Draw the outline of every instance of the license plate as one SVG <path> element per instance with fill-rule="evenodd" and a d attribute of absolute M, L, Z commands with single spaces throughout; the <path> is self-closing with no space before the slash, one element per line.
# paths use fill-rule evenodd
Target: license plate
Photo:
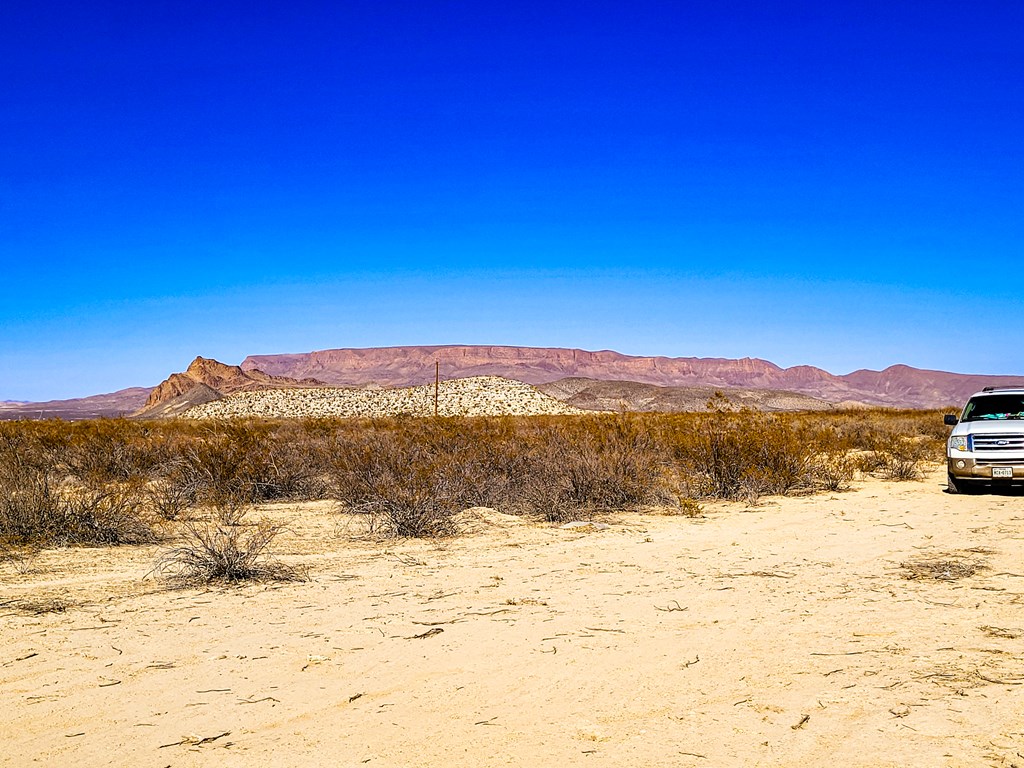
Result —
<path fill-rule="evenodd" d="M 1013 478 L 1013 467 L 992 467 L 992 478 Z"/>

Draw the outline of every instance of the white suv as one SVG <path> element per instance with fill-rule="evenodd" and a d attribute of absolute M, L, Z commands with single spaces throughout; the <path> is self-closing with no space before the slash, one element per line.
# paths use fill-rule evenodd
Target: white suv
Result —
<path fill-rule="evenodd" d="M 1024 483 L 1024 387 L 987 387 L 970 397 L 959 418 L 954 415 L 945 416 L 945 424 L 955 426 L 947 442 L 948 476 L 948 492 L 953 493 L 968 493 L 987 485 L 994 486 Z"/>

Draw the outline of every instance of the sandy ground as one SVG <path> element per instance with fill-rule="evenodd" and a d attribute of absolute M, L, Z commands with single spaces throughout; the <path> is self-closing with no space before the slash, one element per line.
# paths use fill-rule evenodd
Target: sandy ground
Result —
<path fill-rule="evenodd" d="M 1024 766 L 1024 496 L 946 496 L 938 468 L 920 483 L 865 482 L 846 493 L 708 506 L 702 520 L 658 515 L 621 515 L 605 530 L 563 529 L 493 514 L 471 517 L 473 532 L 447 543 L 361 541 L 325 504 L 267 508 L 269 515 L 294 521 L 281 555 L 311 567 L 311 582 L 209 590 L 172 590 L 146 575 L 159 548 L 47 550 L 28 564 L 0 566 L 0 764 L 16 766 L 503 766 Z M 65 612 L 34 613 L 55 597 L 70 603 Z M 937 561 L 948 565 L 912 571 L 901 565 Z"/>

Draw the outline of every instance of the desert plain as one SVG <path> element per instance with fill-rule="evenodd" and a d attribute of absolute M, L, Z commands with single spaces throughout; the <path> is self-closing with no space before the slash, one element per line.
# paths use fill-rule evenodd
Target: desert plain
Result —
<path fill-rule="evenodd" d="M 443 540 L 373 540 L 327 502 L 268 505 L 256 511 L 290 526 L 276 544 L 280 560 L 307 568 L 308 581 L 177 589 L 150 573 L 161 546 L 47 549 L 27 560 L 0 564 L 0 700 L 3 766 L 480 766 L 521 765 L 692 766 L 1024 766 L 1024 498 L 1014 495 L 955 496 L 943 493 L 944 473 L 936 464 L 917 483 L 863 479 L 846 492 L 707 504 L 698 518 L 647 511 L 603 517 L 600 525 L 563 527 L 475 508 L 462 513 L 462 536 Z"/>

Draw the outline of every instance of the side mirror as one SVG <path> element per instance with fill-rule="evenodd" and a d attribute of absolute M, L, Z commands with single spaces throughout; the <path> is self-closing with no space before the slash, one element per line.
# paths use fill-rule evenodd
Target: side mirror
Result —
<path fill-rule="evenodd" d="M 959 420 L 957 415 L 953 414 L 946 414 L 943 419 L 943 423 L 948 426 L 956 426 Z"/>

